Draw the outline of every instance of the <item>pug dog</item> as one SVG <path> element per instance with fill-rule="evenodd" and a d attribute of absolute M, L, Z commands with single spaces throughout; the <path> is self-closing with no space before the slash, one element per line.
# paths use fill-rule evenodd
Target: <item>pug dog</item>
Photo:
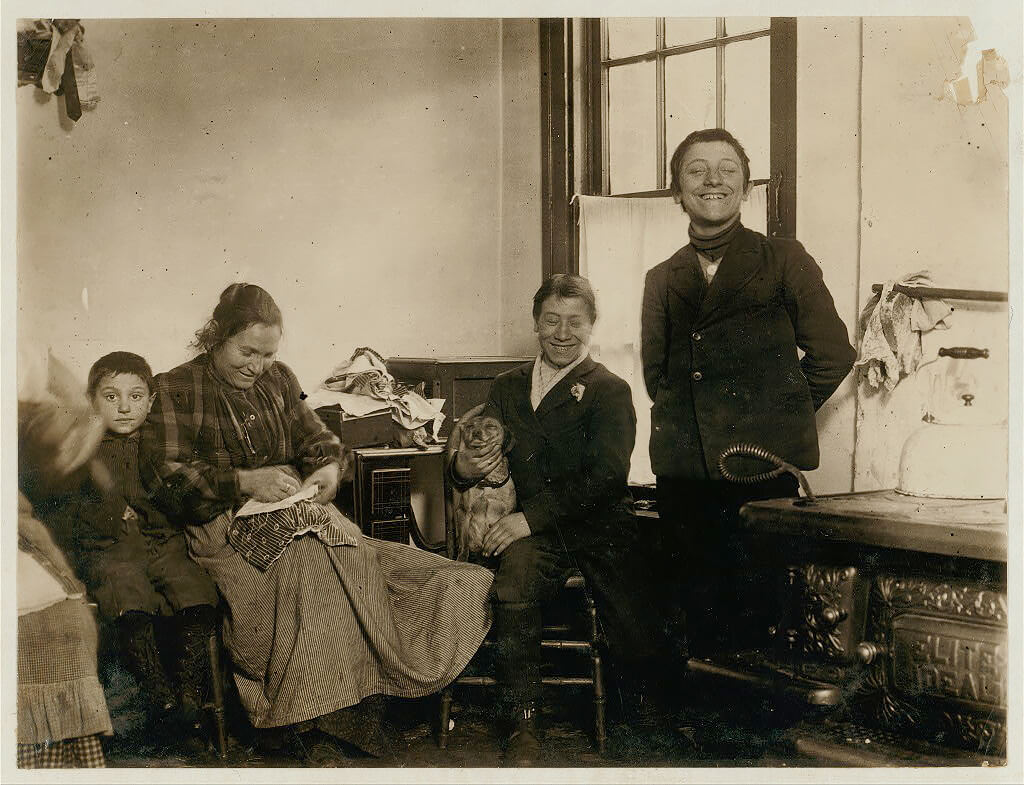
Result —
<path fill-rule="evenodd" d="M 481 413 L 459 422 L 461 434 L 458 449 L 470 455 L 479 455 L 495 444 L 502 445 L 503 457 L 497 466 L 484 478 L 471 488 L 463 491 L 453 488 L 453 514 L 458 545 L 458 561 L 481 555 L 483 539 L 490 526 L 516 509 L 516 493 L 506 456 L 512 445 L 512 440 L 500 420 L 490 415 Z"/>

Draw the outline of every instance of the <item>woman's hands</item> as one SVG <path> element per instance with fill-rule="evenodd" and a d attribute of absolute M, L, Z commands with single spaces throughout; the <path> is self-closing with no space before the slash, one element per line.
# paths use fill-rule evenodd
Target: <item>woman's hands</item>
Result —
<path fill-rule="evenodd" d="M 332 501 L 337 492 L 340 479 L 340 467 L 335 463 L 330 463 L 316 470 L 303 481 L 293 467 L 288 465 L 278 465 L 246 470 L 238 470 L 239 488 L 243 496 L 247 496 L 262 502 L 276 502 L 292 496 L 300 490 L 316 484 L 319 490 L 313 501 L 324 504 Z"/>
<path fill-rule="evenodd" d="M 531 530 L 525 516 L 522 512 L 515 512 L 501 518 L 490 527 L 483 538 L 482 549 L 483 556 L 498 556 L 512 543 L 531 534 Z"/>
<path fill-rule="evenodd" d="M 325 505 L 333 500 L 337 492 L 340 481 L 341 472 L 340 467 L 337 463 L 329 463 L 310 474 L 302 484 L 302 489 L 315 484 L 319 486 L 319 491 L 312 501 Z"/>
<path fill-rule="evenodd" d="M 297 472 L 290 466 L 284 465 L 263 467 L 256 469 L 238 469 L 238 481 L 241 494 L 263 502 L 276 502 L 291 496 L 299 490 L 302 484 Z"/>

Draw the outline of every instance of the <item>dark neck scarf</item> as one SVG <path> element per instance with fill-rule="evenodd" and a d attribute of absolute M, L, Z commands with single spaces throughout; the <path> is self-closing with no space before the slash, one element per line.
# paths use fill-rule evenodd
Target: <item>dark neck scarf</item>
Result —
<path fill-rule="evenodd" d="M 688 229 L 690 242 L 697 251 L 713 260 L 718 260 L 723 256 L 729 244 L 736 235 L 741 227 L 741 221 L 737 218 L 731 225 L 719 233 L 710 237 L 700 237 L 694 234 L 692 223 Z"/>

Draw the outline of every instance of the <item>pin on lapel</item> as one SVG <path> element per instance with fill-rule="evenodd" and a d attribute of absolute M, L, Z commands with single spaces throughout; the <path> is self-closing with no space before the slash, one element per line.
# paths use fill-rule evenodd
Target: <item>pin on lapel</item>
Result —
<path fill-rule="evenodd" d="M 581 401 L 585 391 L 585 387 L 582 383 L 576 382 L 578 383 L 573 384 L 570 390 L 571 395 L 577 400 L 577 402 Z"/>

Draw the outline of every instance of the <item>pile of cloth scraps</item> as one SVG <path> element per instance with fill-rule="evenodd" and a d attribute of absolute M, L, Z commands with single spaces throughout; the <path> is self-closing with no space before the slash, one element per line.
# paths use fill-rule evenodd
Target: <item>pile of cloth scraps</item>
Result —
<path fill-rule="evenodd" d="M 934 329 L 949 329 L 945 320 L 954 310 L 941 299 L 915 297 L 896 289 L 897 285 L 908 287 L 932 286 L 929 272 L 924 270 L 902 278 L 885 282 L 881 291 L 873 296 L 863 309 L 859 321 L 861 337 L 858 358 L 854 366 L 861 368 L 871 386 L 876 389 L 883 386 L 888 391 L 892 391 L 902 378 L 916 371 L 923 357 L 921 334 Z"/>
<path fill-rule="evenodd" d="M 362 416 L 387 409 L 391 410 L 393 420 L 409 433 L 409 441 L 422 448 L 438 441 L 437 436 L 445 415 L 441 412 L 442 400 L 428 400 L 407 386 L 397 382 L 387 370 L 384 359 L 370 347 L 356 348 L 349 359 L 336 366 L 306 402 L 314 408 L 337 404 L 350 416 Z"/>

